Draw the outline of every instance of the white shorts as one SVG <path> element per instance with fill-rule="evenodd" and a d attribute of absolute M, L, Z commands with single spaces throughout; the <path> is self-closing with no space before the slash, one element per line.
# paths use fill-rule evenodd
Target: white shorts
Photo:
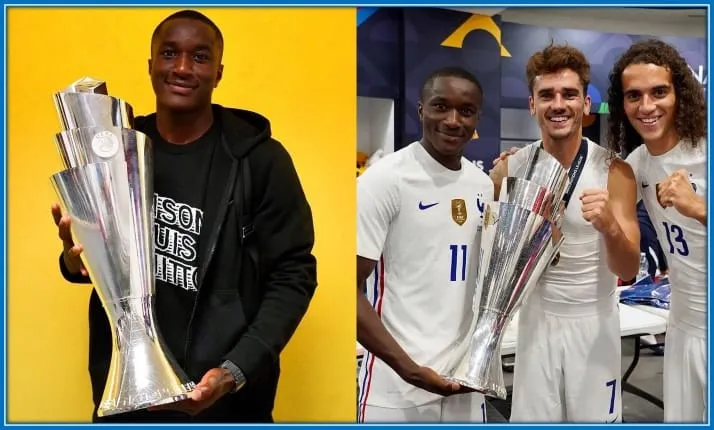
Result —
<path fill-rule="evenodd" d="M 520 311 L 515 365 L 511 422 L 574 422 L 617 423 L 622 422 L 621 390 L 621 346 L 619 312 L 615 301 L 603 307 L 598 312 L 577 316 L 577 309 L 570 307 L 570 316 L 565 309 L 557 315 L 546 311 L 539 297 L 532 295 Z"/>
<path fill-rule="evenodd" d="M 364 405 L 359 418 L 360 422 L 384 423 L 389 422 L 407 422 L 418 423 L 435 422 L 466 423 L 486 423 L 486 406 L 484 396 L 479 393 L 468 393 L 445 397 L 414 408 L 388 408 Z"/>
<path fill-rule="evenodd" d="M 664 422 L 706 422 L 707 398 L 707 370 L 706 339 L 690 335 L 670 323 L 666 333 L 663 377 L 664 399 Z"/>

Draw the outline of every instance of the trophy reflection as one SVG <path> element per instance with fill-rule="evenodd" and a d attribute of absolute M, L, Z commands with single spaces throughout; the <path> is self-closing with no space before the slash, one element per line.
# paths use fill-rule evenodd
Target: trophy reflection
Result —
<path fill-rule="evenodd" d="M 568 181 L 567 172 L 556 159 L 539 147 L 532 145 L 521 150 L 528 151 L 527 160 L 517 172 L 503 179 L 498 200 L 485 204 L 476 286 L 473 307 L 476 317 L 472 324 L 468 337 L 457 351 L 459 360 L 451 372 L 447 372 L 445 378 L 491 397 L 506 399 L 506 390 L 503 378 L 501 355 L 501 345 L 502 337 L 512 318 L 554 258 L 564 239 L 559 230 L 563 206 L 563 199 Z"/>
<path fill-rule="evenodd" d="M 157 326 L 154 309 L 155 275 L 152 204 L 153 200 L 153 171 L 151 141 L 144 133 L 133 130 L 133 114 L 131 106 L 123 100 L 107 95 L 105 82 L 83 77 L 65 90 L 54 94 L 54 100 L 63 130 L 55 135 L 55 143 L 63 162 L 64 170 L 51 176 L 51 180 L 62 206 L 70 218 L 73 240 L 83 246 L 82 259 L 109 320 L 112 334 L 112 354 L 108 377 L 97 413 L 101 417 L 142 409 L 185 399 L 196 386 L 178 365 L 165 344 Z"/>

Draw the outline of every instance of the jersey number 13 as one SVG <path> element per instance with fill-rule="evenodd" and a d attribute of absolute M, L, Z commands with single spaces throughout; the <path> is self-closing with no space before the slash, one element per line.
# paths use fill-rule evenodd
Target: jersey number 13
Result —
<path fill-rule="evenodd" d="M 669 254 L 675 254 L 675 252 L 682 256 L 687 256 L 689 253 L 688 245 L 684 237 L 683 231 L 681 227 L 675 224 L 670 224 L 666 222 L 663 222 L 669 247 Z"/>

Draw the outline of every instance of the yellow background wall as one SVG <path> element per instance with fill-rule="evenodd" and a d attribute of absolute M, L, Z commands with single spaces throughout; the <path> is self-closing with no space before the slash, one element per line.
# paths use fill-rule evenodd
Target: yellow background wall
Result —
<path fill-rule="evenodd" d="M 49 208 L 57 200 L 48 178 L 62 168 L 51 138 L 60 128 L 51 95 L 84 75 L 106 80 L 111 94 L 131 102 L 137 114 L 152 113 L 154 100 L 147 69 L 151 32 L 164 17 L 179 9 L 127 8 L 77 9 L 9 9 L 8 14 L 8 208 L 8 322 L 8 393 L 10 421 L 89 421 L 92 409 L 87 364 L 87 309 L 90 287 L 68 284 L 62 279 L 57 264 L 61 247 Z M 308 314 L 284 353 L 275 417 L 279 421 L 355 421 L 355 322 L 354 267 L 355 233 L 354 160 L 356 133 L 356 18 L 354 9 L 244 9 L 212 8 L 200 10 L 214 20 L 225 36 L 224 77 L 213 97 L 220 104 L 256 110 L 272 120 L 273 133 L 291 152 L 314 213 L 319 287 Z"/>

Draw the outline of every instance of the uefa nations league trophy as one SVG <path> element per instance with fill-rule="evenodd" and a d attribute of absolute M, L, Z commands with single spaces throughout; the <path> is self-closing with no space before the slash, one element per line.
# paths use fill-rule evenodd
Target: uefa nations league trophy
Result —
<path fill-rule="evenodd" d="M 105 82 L 84 77 L 67 89 L 54 95 L 55 106 L 59 115 L 63 130 L 55 135 L 55 142 L 66 169 L 52 176 L 51 180 L 62 205 L 71 219 L 71 230 L 75 242 L 83 246 L 82 259 L 110 322 L 113 344 L 110 368 L 102 400 L 97 412 L 100 417 L 133 411 L 185 399 L 195 385 L 178 365 L 163 341 L 157 325 L 154 311 L 155 273 L 152 206 L 153 196 L 153 171 L 151 141 L 146 135 L 133 129 L 133 114 L 131 106 L 122 100 L 107 95 Z"/>
<path fill-rule="evenodd" d="M 498 200 L 486 204 L 482 228 L 476 290 L 473 307 L 477 317 L 473 323 L 468 336 L 457 352 L 458 363 L 445 375 L 447 379 L 491 397 L 506 399 L 506 391 L 502 373 L 501 346 L 502 337 L 513 316 L 556 255 L 563 239 L 559 229 L 563 207 L 563 199 L 568 181 L 567 172 L 555 158 L 536 145 L 531 145 L 521 151 L 527 151 L 527 160 L 520 169 L 511 176 L 503 178 Z"/>

